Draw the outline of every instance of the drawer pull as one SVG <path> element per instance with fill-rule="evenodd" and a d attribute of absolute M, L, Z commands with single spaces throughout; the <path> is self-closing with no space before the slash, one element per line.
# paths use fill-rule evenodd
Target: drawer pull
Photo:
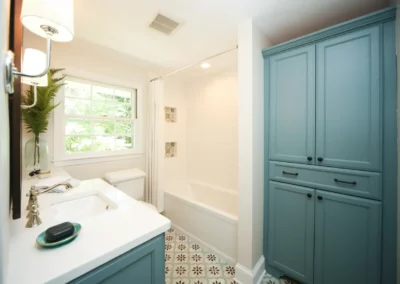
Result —
<path fill-rule="evenodd" d="M 282 173 L 285 175 L 298 176 L 298 173 L 292 173 L 284 171 Z"/>
<path fill-rule="evenodd" d="M 334 181 L 337 183 L 341 183 L 353 185 L 356 185 L 358 183 L 355 181 L 352 182 L 342 181 L 335 178 Z"/>

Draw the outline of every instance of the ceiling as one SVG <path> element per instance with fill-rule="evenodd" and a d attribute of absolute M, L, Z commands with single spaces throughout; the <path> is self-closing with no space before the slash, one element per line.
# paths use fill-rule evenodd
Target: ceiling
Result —
<path fill-rule="evenodd" d="M 255 22 L 266 36 L 274 45 L 307 33 L 377 10 L 389 5 L 389 0 L 214 0 L 93 0 L 75 1 L 75 34 L 76 38 L 116 50 L 142 61 L 148 62 L 149 66 L 156 66 L 168 70 L 179 68 L 233 47 L 237 44 L 237 24 L 252 16 Z M 172 34 L 168 36 L 148 28 L 148 26 L 157 13 L 161 13 L 182 24 Z"/>

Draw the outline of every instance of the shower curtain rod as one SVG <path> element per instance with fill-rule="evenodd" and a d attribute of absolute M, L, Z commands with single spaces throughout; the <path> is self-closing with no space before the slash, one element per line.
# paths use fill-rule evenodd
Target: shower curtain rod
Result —
<path fill-rule="evenodd" d="M 189 68 L 195 65 L 199 64 L 203 62 L 214 58 L 229 52 L 234 50 L 238 49 L 238 45 L 236 45 L 236 47 L 219 53 L 209 57 L 197 62 L 186 66 L 181 68 L 174 71 L 161 76 L 156 77 L 150 80 L 150 82 L 152 82 L 158 80 L 162 78 L 167 77 L 174 74 Z"/>

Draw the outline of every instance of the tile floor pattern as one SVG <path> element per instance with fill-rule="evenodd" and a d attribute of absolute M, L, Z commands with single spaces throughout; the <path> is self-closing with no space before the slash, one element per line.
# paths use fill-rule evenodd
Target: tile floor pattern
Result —
<path fill-rule="evenodd" d="M 234 279 L 235 274 L 235 270 L 234 266 L 226 262 L 213 253 L 204 249 L 199 245 L 192 241 L 186 236 L 178 232 L 173 227 L 166 232 L 165 239 L 165 264 L 166 284 L 238 284 Z M 298 284 L 290 279 L 277 279 L 267 275 L 264 279 L 264 284 Z"/>

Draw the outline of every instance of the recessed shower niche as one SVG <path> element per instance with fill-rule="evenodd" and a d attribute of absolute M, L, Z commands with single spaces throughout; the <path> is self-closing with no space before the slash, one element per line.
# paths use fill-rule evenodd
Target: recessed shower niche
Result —
<path fill-rule="evenodd" d="M 171 158 L 176 157 L 177 153 L 177 142 L 166 142 L 165 145 L 165 158 Z"/>
<path fill-rule="evenodd" d="M 173 107 L 166 107 L 164 108 L 165 112 L 165 121 L 171 123 L 176 123 L 177 113 L 177 109 Z"/>

